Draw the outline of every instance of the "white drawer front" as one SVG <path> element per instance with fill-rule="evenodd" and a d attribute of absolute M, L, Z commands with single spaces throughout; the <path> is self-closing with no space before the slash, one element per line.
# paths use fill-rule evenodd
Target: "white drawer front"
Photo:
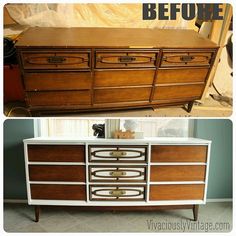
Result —
<path fill-rule="evenodd" d="M 122 200 L 129 201 L 136 201 L 145 200 L 146 191 L 145 186 L 130 186 L 124 185 L 114 186 L 99 186 L 93 185 L 91 186 L 90 187 L 90 200 L 103 201 L 103 200 L 108 201 L 124 201 Z"/>
<path fill-rule="evenodd" d="M 146 167 L 136 167 L 116 166 L 103 166 L 105 167 L 97 166 L 90 166 L 89 169 L 89 173 L 90 181 L 101 182 L 116 181 L 120 182 L 124 181 L 128 182 L 137 181 L 146 181 Z"/>
<path fill-rule="evenodd" d="M 141 147 L 135 146 L 100 146 L 102 147 L 96 146 L 89 146 L 89 161 L 92 162 L 109 162 L 113 161 L 122 162 L 146 162 L 147 152 L 147 146 L 139 146 Z"/>

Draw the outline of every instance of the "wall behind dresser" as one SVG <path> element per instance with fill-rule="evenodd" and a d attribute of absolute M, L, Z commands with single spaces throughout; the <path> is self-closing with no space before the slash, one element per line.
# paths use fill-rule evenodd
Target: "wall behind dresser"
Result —
<path fill-rule="evenodd" d="M 34 125 L 32 119 L 17 119 L 11 120 L 9 119 L 4 122 L 4 199 L 27 199 L 25 179 L 24 152 L 22 140 L 26 138 L 30 138 L 34 137 Z"/>
<path fill-rule="evenodd" d="M 209 177 L 209 185 L 207 197 L 208 199 L 227 198 L 232 198 L 232 124 L 230 120 L 224 119 L 206 119 L 202 120 L 200 119 L 195 121 L 194 137 L 209 139 L 212 140 L 211 161 Z M 26 194 L 25 175 L 24 164 L 23 145 L 22 140 L 26 138 L 30 138 L 34 136 L 34 127 L 32 119 L 15 119 L 13 120 L 6 120 L 4 124 L 4 199 L 26 199 Z"/>

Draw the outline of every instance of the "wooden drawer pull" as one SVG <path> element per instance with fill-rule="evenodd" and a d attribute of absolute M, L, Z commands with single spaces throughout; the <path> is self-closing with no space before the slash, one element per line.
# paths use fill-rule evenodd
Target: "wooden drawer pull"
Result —
<path fill-rule="evenodd" d="M 124 190 L 112 190 L 108 193 L 112 196 L 113 196 L 117 197 L 122 196 L 126 194 L 126 191 Z"/>
<path fill-rule="evenodd" d="M 119 61 L 123 63 L 128 63 L 136 60 L 136 58 L 131 56 L 121 56 L 120 58 L 119 56 Z"/>
<path fill-rule="evenodd" d="M 126 174 L 126 172 L 124 171 L 111 171 L 110 174 L 110 176 L 118 177 L 123 176 L 127 175 Z"/>
<path fill-rule="evenodd" d="M 110 154 L 113 158 L 114 157 L 126 156 L 127 153 L 123 151 L 114 151 L 110 152 Z"/>
<path fill-rule="evenodd" d="M 191 61 L 196 57 L 192 56 L 182 56 L 181 55 L 180 60 L 184 62 L 189 62 Z"/>
<path fill-rule="evenodd" d="M 60 56 L 51 56 L 53 57 L 48 57 L 47 60 L 49 63 L 57 63 L 55 64 L 59 63 L 62 63 L 67 60 L 65 59 L 67 58 Z"/>

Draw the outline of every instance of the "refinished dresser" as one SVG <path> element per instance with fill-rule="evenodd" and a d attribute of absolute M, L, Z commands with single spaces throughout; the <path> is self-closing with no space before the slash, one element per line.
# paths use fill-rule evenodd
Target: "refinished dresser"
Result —
<path fill-rule="evenodd" d="M 192 138 L 149 138 L 133 140 L 101 139 L 90 139 L 80 140 L 72 139 L 34 138 L 24 140 L 25 163 L 28 200 L 28 204 L 35 206 L 35 211 L 36 221 L 39 221 L 39 213 L 40 205 L 75 206 L 83 208 L 107 210 L 147 210 L 170 209 L 177 209 L 181 208 L 192 209 L 194 214 L 194 220 L 197 220 L 198 212 L 198 204 L 206 204 L 207 185 L 210 155 L 210 151 L 211 141 Z"/>
<path fill-rule="evenodd" d="M 35 27 L 29 29 L 21 34 L 16 44 L 21 70 L 22 79 L 26 96 L 25 100 L 30 111 L 35 114 L 77 111 L 105 110 L 144 107 L 150 107 L 155 108 L 160 106 L 175 105 L 187 105 L 187 109 L 190 113 L 194 100 L 201 98 L 218 49 L 217 45 L 209 40 L 202 37 L 196 32 L 192 30 L 152 29 L 85 28 L 45 28 Z"/>

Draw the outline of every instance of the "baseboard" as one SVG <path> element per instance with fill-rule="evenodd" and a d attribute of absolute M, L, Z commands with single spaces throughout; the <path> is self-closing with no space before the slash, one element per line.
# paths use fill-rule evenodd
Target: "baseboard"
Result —
<path fill-rule="evenodd" d="M 233 202 L 233 199 L 231 198 L 218 198 L 214 199 L 207 199 L 206 202 Z"/>
<path fill-rule="evenodd" d="M 4 203 L 26 203 L 29 201 L 26 199 L 4 199 Z"/>

